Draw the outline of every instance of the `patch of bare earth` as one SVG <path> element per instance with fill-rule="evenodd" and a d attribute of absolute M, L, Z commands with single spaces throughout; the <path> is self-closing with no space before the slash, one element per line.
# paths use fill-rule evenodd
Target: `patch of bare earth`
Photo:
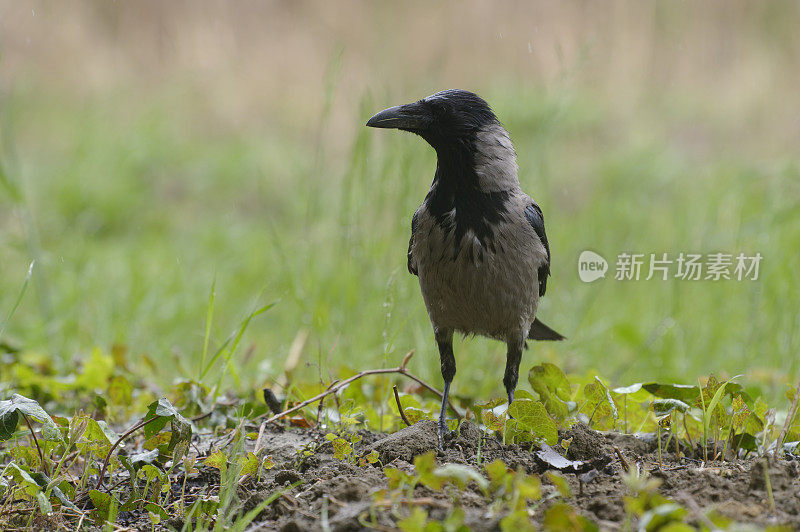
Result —
<path fill-rule="evenodd" d="M 626 464 L 661 480 L 658 492 L 689 509 L 690 521 L 699 524 L 702 512 L 713 508 L 720 514 L 739 522 L 763 526 L 777 524 L 800 527 L 800 468 L 797 460 L 779 460 L 767 468 L 774 501 L 774 512 L 769 501 L 764 461 L 753 459 L 706 463 L 683 450 L 679 463 L 673 450 L 662 450 L 661 467 L 658 462 L 658 445 L 655 436 L 596 432 L 581 424 L 560 434 L 561 439 L 571 439 L 565 458 L 582 462 L 585 468 L 575 473 L 562 472 L 571 486 L 573 495 L 567 502 L 604 529 L 617 529 L 625 518 L 623 498 L 629 492 L 622 478 Z M 251 509 L 276 492 L 298 483 L 264 510 L 255 521 L 262 529 L 291 531 L 322 530 L 324 521 L 334 531 L 363 530 L 368 523 L 393 530 L 399 517 L 407 515 L 411 504 L 423 507 L 432 519 L 443 519 L 454 504 L 461 505 L 465 514 L 465 524 L 473 530 L 498 530 L 502 515 L 493 515 L 489 510 L 490 501 L 473 485 L 462 491 L 450 489 L 437 492 L 422 486 L 416 487 L 411 500 L 394 508 L 374 502 L 373 493 L 388 486 L 380 464 L 360 466 L 334 458 L 332 445 L 319 432 L 311 430 L 298 431 L 271 427 L 266 434 L 266 448 L 277 464 L 257 483 L 252 481 L 241 488 L 246 510 Z M 469 465 L 484 474 L 482 465 L 498 458 L 514 469 L 520 467 L 529 473 L 541 474 L 552 467 L 534 445 L 504 445 L 493 437 L 486 437 L 471 423 L 462 424 L 459 433 L 450 435 L 443 451 L 437 450 L 436 424 L 431 421 L 422 421 L 391 435 L 364 432 L 356 452 L 363 454 L 377 449 L 382 465 L 413 472 L 412 458 L 431 450 L 437 451 L 437 464 L 454 463 Z M 318 446 L 312 456 L 302 456 L 296 450 L 315 441 Z M 557 489 L 542 476 L 544 499 Z M 533 519 L 540 523 L 548 502 L 537 508 Z"/>

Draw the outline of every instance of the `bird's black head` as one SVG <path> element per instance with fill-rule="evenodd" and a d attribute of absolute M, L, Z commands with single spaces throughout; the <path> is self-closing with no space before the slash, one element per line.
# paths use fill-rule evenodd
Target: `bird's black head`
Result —
<path fill-rule="evenodd" d="M 499 122 L 487 103 L 479 96 L 469 91 L 453 89 L 439 92 L 413 103 L 388 108 L 376 114 L 365 124 L 369 127 L 400 129 L 418 134 L 438 151 L 442 148 L 457 143 L 469 142 L 480 129 Z"/>

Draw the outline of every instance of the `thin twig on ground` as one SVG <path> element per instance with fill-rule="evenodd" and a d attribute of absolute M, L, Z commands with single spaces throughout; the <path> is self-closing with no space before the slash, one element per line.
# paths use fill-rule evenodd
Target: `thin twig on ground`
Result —
<path fill-rule="evenodd" d="M 626 472 L 630 470 L 629 464 L 628 463 L 622 454 L 619 448 L 615 446 L 613 448 L 625 471 Z"/>
<path fill-rule="evenodd" d="M 195 423 L 204 419 L 211 416 L 213 413 L 213 407 L 212 405 L 212 409 L 208 412 L 197 416 L 190 419 L 191 421 Z"/>
<path fill-rule="evenodd" d="M 393 385 L 393 391 L 394 395 L 397 405 L 399 413 L 403 421 L 407 426 L 411 426 L 411 424 L 407 418 L 402 407 L 399 396 L 397 385 Z"/>
<path fill-rule="evenodd" d="M 99 474 L 98 482 L 96 488 L 99 490 L 102 485 L 104 476 L 109 460 L 115 449 L 120 443 L 134 432 L 159 418 L 159 416 L 155 416 L 149 419 L 140 421 L 122 435 L 118 439 L 111 447 L 106 456 Z"/>
<path fill-rule="evenodd" d="M 363 371 L 330 387 L 325 391 L 282 412 L 274 415 L 262 422 L 254 451 L 255 454 L 260 450 L 264 432 L 267 424 L 274 422 L 281 418 L 298 411 L 307 406 L 318 401 L 331 394 L 336 393 L 351 383 L 361 378 L 369 375 L 388 374 L 399 374 L 409 378 L 440 397 L 444 394 L 414 375 L 408 372 L 406 368 L 407 363 L 414 354 L 414 349 L 407 353 L 398 367 L 394 368 L 373 369 Z M 459 419 L 463 418 L 462 414 L 453 406 L 452 402 L 448 400 L 448 404 L 451 409 Z"/>
<path fill-rule="evenodd" d="M 33 428 L 26 414 L 22 413 L 22 415 L 25 420 L 27 424 L 39 455 L 44 473 L 49 476 L 47 465 L 45 458 L 39 444 Z"/>

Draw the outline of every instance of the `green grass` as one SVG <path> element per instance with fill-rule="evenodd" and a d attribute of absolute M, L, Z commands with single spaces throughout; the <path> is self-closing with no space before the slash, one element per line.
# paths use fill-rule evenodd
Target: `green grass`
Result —
<path fill-rule="evenodd" d="M 424 197 L 435 167 L 434 153 L 417 137 L 359 127 L 373 111 L 399 102 L 367 97 L 344 131 L 355 131 L 344 154 L 327 148 L 320 138 L 281 126 L 237 129 L 196 122 L 196 103 L 175 89 L 145 95 L 123 90 L 87 100 L 22 89 L 3 98 L 4 173 L 9 185 L 0 189 L 0 317 L 12 310 L 32 260 L 37 262 L 29 288 L 4 332 L 27 352 L 51 355 L 66 372 L 75 359 L 86 359 L 94 346 L 125 345 L 133 358 L 146 355 L 160 364 L 152 378 L 161 384 L 200 373 L 203 358 L 212 355 L 253 309 L 279 299 L 277 306 L 252 320 L 233 359 L 242 389 L 258 388 L 278 376 L 292 340 L 302 329 L 310 332 L 302 360 L 306 377 L 344 366 L 363 368 L 396 365 L 407 350 L 416 349 L 412 370 L 438 383 L 438 357 L 416 280 L 406 272 L 405 257 L 411 214 Z M 617 384 L 656 379 L 694 383 L 699 375 L 716 372 L 775 385 L 797 377 L 800 350 L 797 251 L 800 240 L 800 156 L 771 157 L 754 142 L 752 150 L 724 149 L 728 121 L 697 113 L 703 102 L 652 97 L 650 112 L 625 122 L 590 94 L 568 89 L 515 90 L 503 85 L 480 88 L 511 132 L 517 148 L 523 186 L 543 207 L 553 255 L 553 271 L 539 317 L 569 338 L 558 344 L 530 344 L 522 369 L 544 360 L 581 374 L 596 368 Z M 590 248 L 612 261 L 621 252 L 760 252 L 765 259 L 757 282 L 614 281 L 612 276 L 587 286 L 576 277 L 577 255 Z M 454 394 L 501 395 L 502 344 L 469 338 L 456 344 L 458 371 Z M 675 131 L 699 120 L 710 130 L 718 148 L 702 150 Z M 216 278 L 209 346 L 205 347 L 209 291 Z M 335 127 L 324 115 L 318 128 Z"/>

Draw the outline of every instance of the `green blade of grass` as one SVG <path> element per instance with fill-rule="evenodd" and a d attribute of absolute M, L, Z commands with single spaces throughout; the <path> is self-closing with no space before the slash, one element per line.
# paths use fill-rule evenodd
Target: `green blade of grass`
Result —
<path fill-rule="evenodd" d="M 26 292 L 32 276 L 34 266 L 36 261 L 35 260 L 30 263 L 27 274 L 21 288 L 16 300 L 4 321 L 0 327 L 0 340 L 7 326 L 21 302 Z"/>
<path fill-rule="evenodd" d="M 200 367 L 200 373 L 198 381 L 202 380 L 204 374 L 203 371 L 206 366 L 205 363 L 207 356 L 211 327 L 213 319 L 214 304 L 215 298 L 216 274 L 216 270 L 214 274 L 208 300 L 206 320 L 204 336 L 204 341 Z"/>
<path fill-rule="evenodd" d="M 710 425 L 712 415 L 717 405 L 723 396 L 727 386 L 730 383 L 742 375 L 736 375 L 721 385 L 717 390 L 709 403 L 708 408 L 704 410 L 703 417 L 704 429 L 707 435 L 707 430 Z M 701 392 L 701 401 L 702 399 L 702 390 Z"/>
<path fill-rule="evenodd" d="M 250 322 L 253 318 L 265 312 L 273 307 L 278 302 L 276 301 L 256 309 L 246 316 L 242 321 L 237 331 L 233 332 L 205 365 L 202 369 L 200 376 L 200 381 L 202 381 L 211 369 L 223 355 L 226 362 L 229 362 Z"/>
<path fill-rule="evenodd" d="M 278 302 L 272 302 L 250 313 L 243 321 L 230 348 L 225 353 L 225 363 L 224 368 L 218 379 L 217 384 L 214 389 L 214 398 L 216 401 L 216 397 L 219 392 L 221 385 L 223 379 L 230 369 L 230 363 L 233 355 L 237 349 L 241 339 L 251 320 L 253 318 L 265 312 L 273 307 Z"/>

